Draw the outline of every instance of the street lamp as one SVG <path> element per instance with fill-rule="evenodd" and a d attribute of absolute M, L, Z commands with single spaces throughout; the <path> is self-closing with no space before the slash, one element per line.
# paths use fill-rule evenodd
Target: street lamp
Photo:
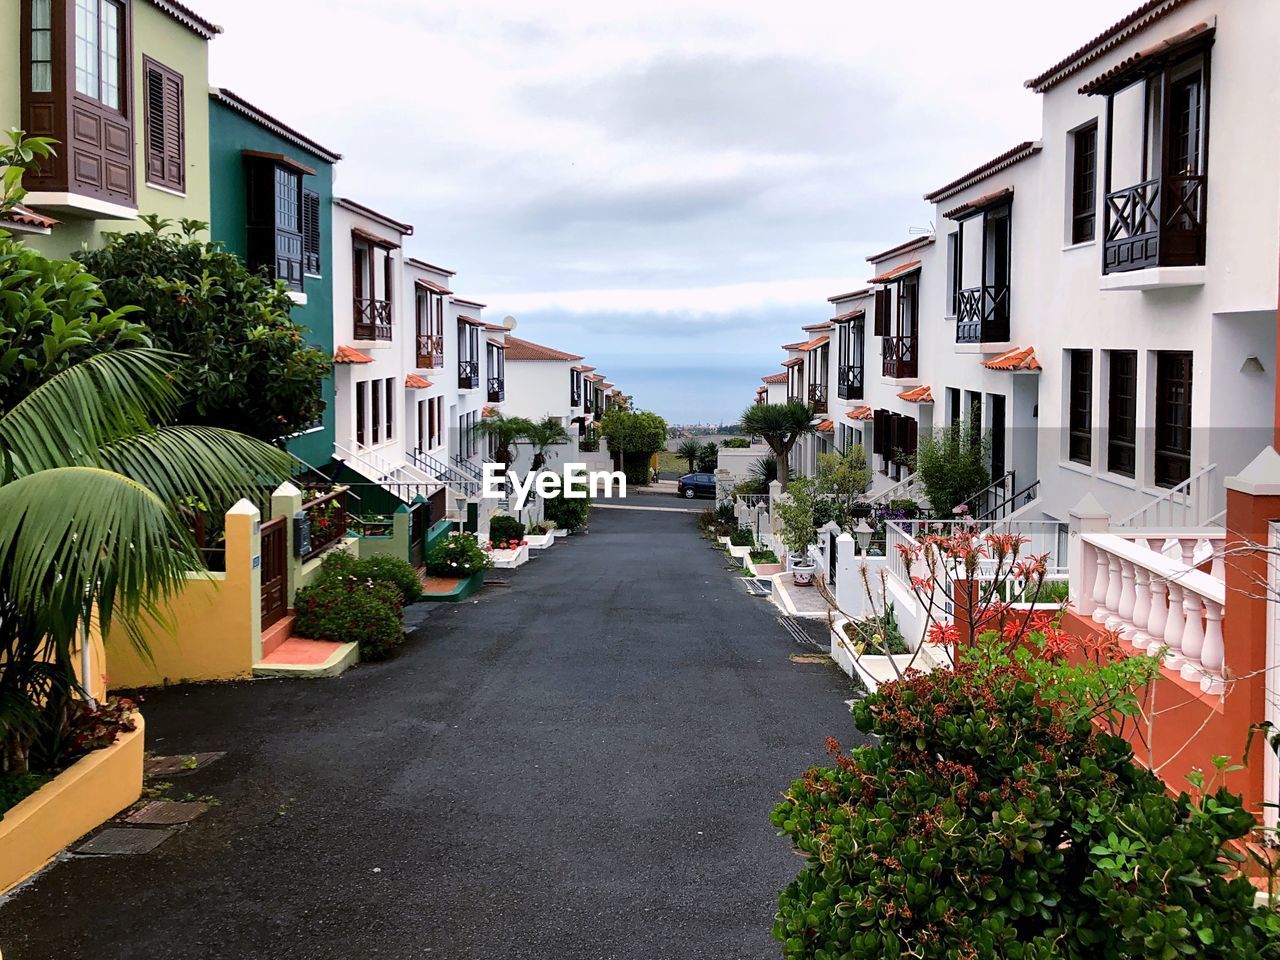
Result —
<path fill-rule="evenodd" d="M 865 517 L 860 520 L 854 532 L 861 554 L 865 556 L 868 553 L 871 539 L 874 531 L 868 524 Z"/>

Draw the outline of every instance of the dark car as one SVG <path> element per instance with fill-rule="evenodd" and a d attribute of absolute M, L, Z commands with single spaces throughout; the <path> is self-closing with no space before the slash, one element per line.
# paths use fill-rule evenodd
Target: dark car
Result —
<path fill-rule="evenodd" d="M 692 499 L 699 496 L 715 498 L 717 489 L 714 475 L 710 473 L 690 473 L 678 479 L 678 494 L 688 499 Z"/>

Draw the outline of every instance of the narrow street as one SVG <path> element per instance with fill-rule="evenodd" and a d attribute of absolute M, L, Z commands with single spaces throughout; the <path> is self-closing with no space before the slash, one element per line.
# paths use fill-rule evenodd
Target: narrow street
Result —
<path fill-rule="evenodd" d="M 169 689 L 147 696 L 148 749 L 164 755 L 226 750 L 225 759 L 174 781 L 174 792 L 218 799 L 211 811 L 147 855 L 62 861 L 0 906 L 0 940 L 6 960 L 269 958 L 388 958 L 624 960 L 769 958 L 779 954 L 769 935 L 776 895 L 799 864 L 767 819 L 780 791 L 810 763 L 820 761 L 826 735 L 853 740 L 847 679 L 832 666 L 792 663 L 798 649 L 766 601 L 751 599 L 696 530 L 693 511 L 595 510 L 588 535 L 563 542 L 469 604 L 433 607 L 397 658 L 327 681 L 266 681 Z M 637 497 L 632 504 L 682 506 L 675 498 Z"/>

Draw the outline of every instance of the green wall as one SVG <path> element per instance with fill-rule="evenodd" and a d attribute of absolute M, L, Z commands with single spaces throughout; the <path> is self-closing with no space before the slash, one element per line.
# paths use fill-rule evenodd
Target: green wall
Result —
<path fill-rule="evenodd" d="M 243 258 L 246 254 L 246 184 L 242 150 L 255 150 L 285 155 L 317 171 L 317 175 L 304 177 L 304 186 L 320 195 L 321 225 L 321 278 L 307 276 L 303 284 L 308 303 L 294 306 L 293 318 L 308 328 L 308 340 L 332 355 L 335 349 L 332 319 L 332 247 L 331 204 L 333 193 L 333 165 L 325 159 L 262 126 L 249 117 L 212 97 L 208 99 L 210 142 L 210 170 L 212 182 L 212 238 Z M 322 386 L 326 406 L 322 428 L 292 439 L 288 447 L 297 457 L 318 468 L 327 465 L 333 456 L 334 432 L 333 415 L 334 385 L 330 376 Z"/>

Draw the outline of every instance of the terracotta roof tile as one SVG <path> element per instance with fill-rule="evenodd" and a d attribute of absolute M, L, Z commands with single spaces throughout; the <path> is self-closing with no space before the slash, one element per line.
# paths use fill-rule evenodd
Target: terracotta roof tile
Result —
<path fill-rule="evenodd" d="M 898 394 L 899 399 L 910 402 L 925 404 L 932 404 L 934 401 L 930 386 L 921 386 Z"/>
<path fill-rule="evenodd" d="M 783 345 L 782 349 L 790 351 L 793 350 L 799 350 L 803 348 L 807 341 L 801 341 Z"/>
<path fill-rule="evenodd" d="M 452 277 L 456 275 L 456 271 L 436 265 L 415 257 L 406 257 L 406 263 L 413 266 L 430 271 L 435 273 Z"/>
<path fill-rule="evenodd" d="M 339 364 L 364 364 L 373 362 L 372 358 L 350 346 L 340 345 L 337 349 L 334 356 L 334 363 Z"/>
<path fill-rule="evenodd" d="M 891 258 L 929 246 L 935 242 L 935 236 L 931 234 L 924 236 L 916 237 L 880 253 L 867 257 L 867 262 L 875 264 Z"/>
<path fill-rule="evenodd" d="M 764 384 L 786 384 L 788 381 L 788 375 L 785 371 L 761 378 Z"/>
<path fill-rule="evenodd" d="M 860 309 L 845 313 L 833 318 L 833 322 L 838 323 L 848 322 L 859 317 L 865 317 L 865 310 Z"/>
<path fill-rule="evenodd" d="M 484 327 L 485 325 L 484 321 L 470 316 L 462 315 L 458 315 L 457 320 L 470 325 L 478 327 Z"/>
<path fill-rule="evenodd" d="M 803 358 L 795 358 L 786 361 L 781 365 L 784 367 L 789 368 L 797 366 L 803 362 Z"/>
<path fill-rule="evenodd" d="M 1045 92 L 1149 26 L 1186 4 L 1190 0 L 1148 0 L 1135 10 L 1039 75 L 1027 81 L 1024 85 L 1038 93 Z"/>
<path fill-rule="evenodd" d="M 870 406 L 859 406 L 848 412 L 846 415 L 848 419 L 856 421 L 868 421 L 874 419 L 874 414 Z"/>
<path fill-rule="evenodd" d="M 1202 22 L 1178 34 L 1150 46 L 1126 58 L 1079 88 L 1079 94 L 1092 95 L 1116 90 L 1135 79 L 1140 72 L 1146 69 L 1148 63 L 1157 62 L 1167 55 L 1175 54 L 1212 36 L 1214 32 L 1208 22 Z"/>
<path fill-rule="evenodd" d="M 428 380 L 415 374 L 411 374 L 406 377 L 405 386 L 409 389 L 426 389 L 430 388 L 434 385 Z"/>
<path fill-rule="evenodd" d="M 834 433 L 834 425 L 833 421 L 829 419 L 825 419 L 818 424 L 816 430 L 821 433 Z"/>
<path fill-rule="evenodd" d="M 920 268 L 922 260 L 914 260 L 896 267 L 867 281 L 874 284 L 885 284 L 916 270 Z"/>
<path fill-rule="evenodd" d="M 863 289 L 834 296 L 829 298 L 828 302 L 834 304 L 871 295 L 872 291 L 868 288 Z"/>
<path fill-rule="evenodd" d="M 488 338 L 488 344 L 496 347 L 505 351 L 507 348 L 506 344 L 502 339 L 496 338 Z"/>
<path fill-rule="evenodd" d="M 809 352 L 827 344 L 830 342 L 830 336 L 824 335 L 812 340 L 802 345 L 798 349 L 804 352 Z"/>
<path fill-rule="evenodd" d="M 446 287 L 433 281 L 421 278 L 416 278 L 415 283 L 417 286 L 442 295 L 451 295 L 453 292 Z"/>
<path fill-rule="evenodd" d="M 984 179 L 1040 152 L 1043 145 L 1037 141 L 1025 141 L 947 184 L 925 195 L 926 202 L 936 203 L 953 196 Z"/>
<path fill-rule="evenodd" d="M 0 221 L 13 223 L 38 229 L 48 230 L 60 222 L 56 220 L 39 214 L 20 204 L 12 207 Z"/>
<path fill-rule="evenodd" d="M 605 378 L 603 375 L 592 373 L 583 378 L 589 382 L 596 383 L 600 383 L 604 382 Z"/>
<path fill-rule="evenodd" d="M 1019 370 L 1038 371 L 1043 369 L 1035 356 L 1034 347 L 1012 349 L 989 360 L 983 361 L 982 365 L 989 369 L 1011 371 Z"/>
<path fill-rule="evenodd" d="M 507 349 L 507 361 L 512 362 L 569 362 L 582 360 L 583 357 L 508 335 L 506 339 Z M 581 372 L 589 372 L 590 368 L 574 368 Z"/>
<path fill-rule="evenodd" d="M 996 206 L 1013 197 L 1014 191 L 1012 187 L 1006 187 L 966 202 L 942 214 L 945 219 L 956 219 L 968 217 L 992 206 Z"/>
<path fill-rule="evenodd" d="M 571 369 L 577 372 L 586 374 L 593 372 L 596 368 L 590 366 L 584 365 L 580 365 L 582 366 L 577 366 Z"/>

